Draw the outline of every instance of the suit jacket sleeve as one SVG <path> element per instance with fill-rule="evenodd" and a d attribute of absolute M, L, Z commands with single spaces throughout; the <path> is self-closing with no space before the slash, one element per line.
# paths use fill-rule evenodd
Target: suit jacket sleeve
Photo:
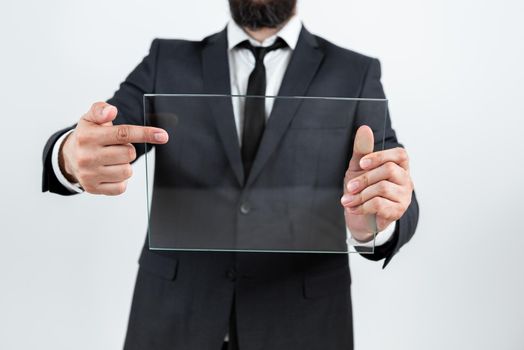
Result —
<path fill-rule="evenodd" d="M 408 242 L 414 234 L 417 226 L 419 214 L 419 209 L 415 193 L 413 193 L 412 200 L 407 210 L 401 218 L 396 223 L 395 233 L 389 242 L 375 248 L 374 254 L 362 254 L 365 258 L 377 261 L 385 258 L 383 268 L 387 265 L 402 246 Z M 369 65 L 368 71 L 365 77 L 361 94 L 361 98 L 385 98 L 384 91 L 380 80 L 381 74 L 380 62 L 376 59 L 372 59 Z M 403 147 L 398 141 L 395 132 L 392 127 L 389 110 L 386 115 L 384 148 L 387 149 L 398 147 Z M 366 124 L 365 114 L 357 114 L 355 130 L 360 126 Z"/>
<path fill-rule="evenodd" d="M 156 65 L 158 53 L 158 40 L 154 40 L 151 46 L 149 54 L 142 61 L 129 75 L 112 97 L 107 102 L 117 107 L 118 111 L 118 115 L 114 121 L 114 125 L 125 124 L 143 125 L 143 95 L 146 93 L 154 93 L 155 82 L 156 78 Z M 54 173 L 51 162 L 52 150 L 57 140 L 66 132 L 74 128 L 76 126 L 71 126 L 55 133 L 49 138 L 44 148 L 43 155 L 43 163 L 42 192 L 48 191 L 54 193 L 64 195 L 72 195 L 72 193 L 60 183 Z M 145 148 L 143 144 L 135 144 L 138 157 L 145 153 Z"/>

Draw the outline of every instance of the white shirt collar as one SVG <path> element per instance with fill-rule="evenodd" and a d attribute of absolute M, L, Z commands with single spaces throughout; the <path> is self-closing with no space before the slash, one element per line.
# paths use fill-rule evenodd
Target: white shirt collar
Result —
<path fill-rule="evenodd" d="M 227 29 L 228 49 L 230 50 L 240 43 L 248 39 L 253 46 L 262 46 L 264 47 L 269 46 L 274 43 L 277 37 L 282 38 L 291 49 L 294 50 L 297 44 L 302 27 L 302 22 L 295 14 L 276 34 L 268 38 L 261 43 L 258 42 L 249 36 L 242 27 L 241 27 L 232 20 L 228 21 Z"/>

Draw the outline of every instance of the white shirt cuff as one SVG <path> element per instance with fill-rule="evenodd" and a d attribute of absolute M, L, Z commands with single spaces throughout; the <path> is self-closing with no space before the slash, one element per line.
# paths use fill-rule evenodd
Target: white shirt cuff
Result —
<path fill-rule="evenodd" d="M 65 139 L 70 133 L 74 131 L 74 129 L 63 134 L 55 143 L 53 147 L 52 154 L 52 159 L 51 159 L 53 171 L 59 182 L 72 193 L 80 193 L 85 192 L 78 183 L 72 183 L 66 179 L 60 168 L 59 163 L 59 154 L 60 148 Z"/>
<path fill-rule="evenodd" d="M 381 246 L 390 241 L 395 231 L 396 225 L 396 221 L 394 221 L 382 231 L 378 232 L 375 236 L 375 239 L 368 242 L 360 242 L 354 239 L 351 234 L 350 229 L 346 228 L 347 234 L 348 240 L 347 238 L 348 245 L 352 246 L 361 247 L 365 247 L 369 248 Z"/>

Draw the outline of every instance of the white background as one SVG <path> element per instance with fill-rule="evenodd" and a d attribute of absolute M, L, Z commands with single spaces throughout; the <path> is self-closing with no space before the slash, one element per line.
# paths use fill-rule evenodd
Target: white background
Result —
<path fill-rule="evenodd" d="M 416 236 L 385 269 L 358 256 L 352 257 L 354 312 L 357 349 L 524 349 L 524 336 L 523 189 L 524 172 L 521 135 L 524 125 L 524 27 L 522 20 L 524 2 L 517 0 L 430 0 L 299 1 L 299 13 L 310 30 L 341 45 L 382 59 L 383 80 L 390 103 L 395 129 L 411 155 L 412 171 L 422 211 Z M 0 97 L 2 103 L 0 193 L 0 349 L 118 349 L 122 346 L 137 266 L 136 262 L 146 228 L 143 162 L 138 162 L 128 192 L 117 199 L 84 195 L 69 198 L 40 193 L 41 151 L 49 134 L 76 121 L 93 101 L 106 99 L 146 53 L 153 37 L 198 39 L 223 28 L 229 16 L 226 0 L 188 1 L 160 0 L 2 1 L 0 15 Z"/>

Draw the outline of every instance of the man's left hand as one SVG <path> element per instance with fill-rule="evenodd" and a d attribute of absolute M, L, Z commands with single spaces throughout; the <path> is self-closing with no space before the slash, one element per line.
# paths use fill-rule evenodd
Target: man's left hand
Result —
<path fill-rule="evenodd" d="M 380 232 L 403 215 L 411 202 L 413 186 L 409 171 L 409 160 L 406 151 L 400 147 L 377 152 L 373 152 L 374 143 L 373 132 L 368 126 L 361 126 L 356 133 L 352 156 L 344 180 L 344 194 L 341 199 L 345 214 L 346 224 L 354 238 L 359 241 L 365 242 L 373 239 L 375 227 L 370 224 L 370 216 L 375 215 L 376 229 Z"/>

